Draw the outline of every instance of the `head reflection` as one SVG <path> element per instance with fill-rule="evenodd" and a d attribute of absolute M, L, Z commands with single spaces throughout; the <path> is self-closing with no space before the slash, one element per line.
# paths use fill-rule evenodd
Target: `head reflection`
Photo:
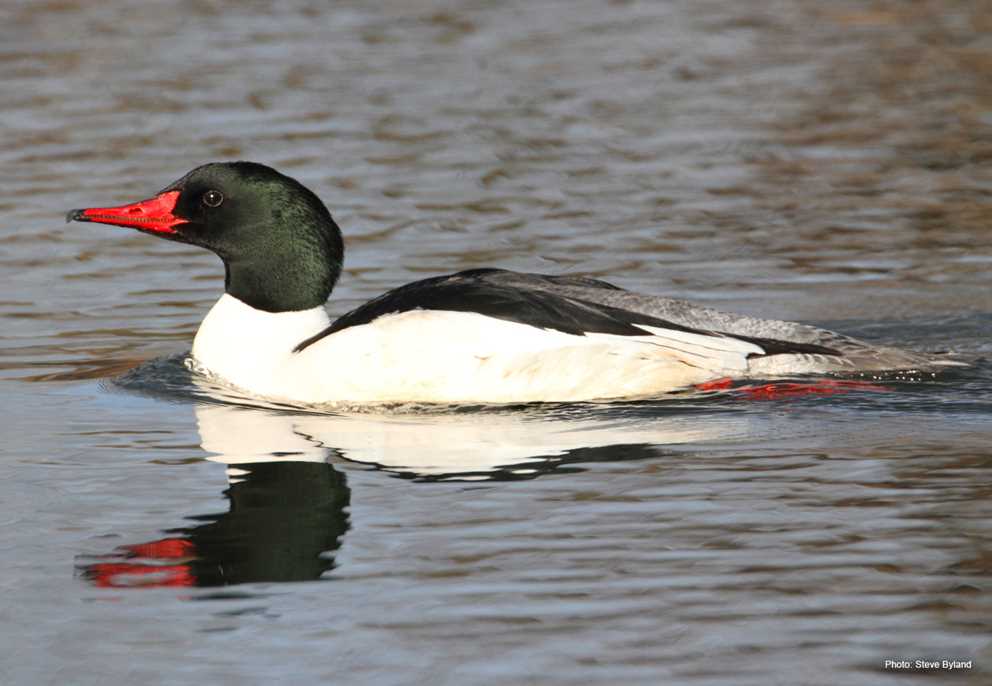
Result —
<path fill-rule="evenodd" d="M 193 525 L 164 531 L 165 538 L 120 546 L 109 556 L 80 568 L 83 577 L 100 587 L 220 586 L 256 582 L 283 582 L 315 580 L 334 567 L 333 554 L 348 528 L 350 492 L 345 475 L 326 462 L 332 451 L 294 433 L 291 425 L 277 415 L 209 405 L 197 413 L 202 446 L 214 454 L 210 460 L 226 463 L 229 486 L 224 492 L 229 505 L 228 512 L 190 516 Z"/>

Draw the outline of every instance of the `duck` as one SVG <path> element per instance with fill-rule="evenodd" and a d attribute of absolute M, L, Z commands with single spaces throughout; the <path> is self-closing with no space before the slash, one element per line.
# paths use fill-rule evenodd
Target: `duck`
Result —
<path fill-rule="evenodd" d="M 344 244 L 341 231 L 321 199 L 299 181 L 255 161 L 204 163 L 151 197 L 131 204 L 70 210 L 66 220 L 118 226 L 213 251 L 224 265 L 224 292 L 199 325 L 188 359 L 195 370 L 251 396 L 298 404 L 357 403 L 497 403 L 568 402 L 654 398 L 724 379 L 749 379 L 802 374 L 828 374 L 930 369 L 949 363 L 940 356 L 872 344 L 812 325 L 732 314 L 682 300 L 635 293 L 602 280 L 576 275 L 546 275 L 483 267 L 420 280 L 396 288 L 332 320 L 325 305 L 343 270 Z"/>

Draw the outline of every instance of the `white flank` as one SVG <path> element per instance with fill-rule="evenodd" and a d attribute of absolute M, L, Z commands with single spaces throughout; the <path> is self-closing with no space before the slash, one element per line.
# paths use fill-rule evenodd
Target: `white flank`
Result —
<path fill-rule="evenodd" d="M 572 335 L 471 313 L 416 310 L 384 316 L 368 324 L 351 327 L 324 338 L 296 354 L 294 346 L 325 328 L 330 322 L 322 307 L 300 312 L 270 313 L 254 309 L 225 293 L 204 320 L 194 341 L 193 356 L 200 366 L 245 391 L 264 397 L 307 403 L 346 402 L 500 402 L 573 401 L 654 395 L 727 375 L 739 376 L 747 372 L 747 354 L 764 352 L 757 346 L 740 340 L 645 327 L 645 336 L 620 336 L 604 334 Z"/>
<path fill-rule="evenodd" d="M 652 334 L 652 345 L 666 346 L 681 355 L 688 363 L 712 369 L 742 372 L 748 369 L 748 354 L 764 355 L 765 351 L 756 344 L 727 336 L 713 336 L 643 325 L 634 325 Z"/>

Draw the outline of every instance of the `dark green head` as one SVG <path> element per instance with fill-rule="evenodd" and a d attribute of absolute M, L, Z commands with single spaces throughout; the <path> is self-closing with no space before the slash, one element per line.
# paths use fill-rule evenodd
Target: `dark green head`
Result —
<path fill-rule="evenodd" d="M 225 263 L 225 292 L 253 307 L 272 312 L 303 310 L 322 305 L 329 295 L 340 273 L 343 257 L 343 245 L 340 232 L 326 207 L 315 194 L 295 180 L 261 164 L 249 162 L 208 163 L 195 169 L 148 200 L 120 207 L 74 210 L 69 213 L 68 220 L 96 222 L 130 227 L 165 238 L 204 247 L 216 253 Z"/>

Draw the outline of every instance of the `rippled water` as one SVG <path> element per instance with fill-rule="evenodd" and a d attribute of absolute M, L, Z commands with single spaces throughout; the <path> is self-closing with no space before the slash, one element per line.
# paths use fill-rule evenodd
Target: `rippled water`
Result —
<path fill-rule="evenodd" d="M 902 683 L 907 676 L 881 668 L 886 658 L 961 658 L 975 661 L 960 683 L 985 681 L 992 658 L 989 588 L 992 583 L 992 366 L 988 361 L 992 323 L 992 13 L 986 2 L 577 2 L 98 3 L 8 2 L 0 10 L 0 273 L 0 395 L 2 399 L 0 681 L 15 684 L 190 683 L 547 684 L 636 683 Z M 61 223 L 68 208 L 141 199 L 205 161 L 234 158 L 268 162 L 311 186 L 328 203 L 347 236 L 346 270 L 329 306 L 337 313 L 410 279 L 478 265 L 596 275 L 628 287 L 763 316 L 814 321 L 877 341 L 930 350 L 953 349 L 976 364 L 935 378 L 886 379 L 879 389 L 773 400 L 700 393 L 652 403 L 321 414 L 217 401 L 217 391 L 187 373 L 180 362 L 201 317 L 222 288 L 220 264 L 212 255 L 109 227 Z"/>

